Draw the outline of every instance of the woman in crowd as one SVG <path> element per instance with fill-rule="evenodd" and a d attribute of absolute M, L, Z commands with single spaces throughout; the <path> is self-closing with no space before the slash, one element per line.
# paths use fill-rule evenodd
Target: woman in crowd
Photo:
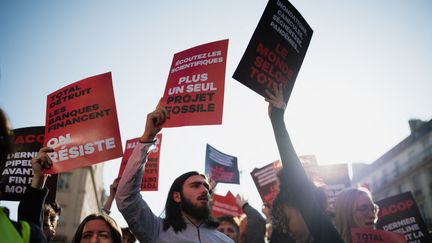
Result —
<path fill-rule="evenodd" d="M 351 188 L 345 190 L 338 194 L 335 203 L 335 224 L 336 228 L 345 242 L 346 243 L 352 243 L 351 228 L 374 228 L 377 219 L 378 207 L 377 205 L 373 203 L 372 197 L 370 192 L 365 188 Z"/>
<path fill-rule="evenodd" d="M 278 194 L 272 205 L 272 210 L 273 230 L 270 242 L 308 242 L 339 243 L 343 242 L 338 233 L 326 215 L 323 207 L 324 203 L 320 202 L 320 191 L 308 178 L 294 149 L 285 126 L 284 119 L 284 113 L 286 105 L 283 95 L 283 86 L 274 84 L 272 91 L 266 90 L 267 96 L 266 101 L 269 101 L 269 113 L 282 163 L 283 167 L 278 174 L 280 186 Z"/>
<path fill-rule="evenodd" d="M 118 226 L 116 222 L 110 216 L 103 214 L 91 214 L 84 218 L 78 227 L 73 238 L 72 242 L 75 243 L 100 242 L 101 243 L 122 243 L 122 235 L 121 230 Z M 99 241 L 94 241 L 97 239 Z"/>
<path fill-rule="evenodd" d="M 238 223 L 236 221 L 233 216 L 229 215 L 225 215 L 217 218 L 219 225 L 217 228 L 217 230 L 223 233 L 229 237 L 236 243 L 238 243 L 239 242 L 240 232 Z"/>

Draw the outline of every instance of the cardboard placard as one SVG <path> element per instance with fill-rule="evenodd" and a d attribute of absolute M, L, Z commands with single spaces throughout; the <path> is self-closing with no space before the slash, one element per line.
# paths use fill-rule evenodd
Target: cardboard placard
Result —
<path fill-rule="evenodd" d="M 273 84 L 283 84 L 285 102 L 288 101 L 290 95 L 311 39 L 313 31 L 305 20 L 292 4 L 285 0 L 270 0 L 267 5 L 242 58 L 232 77 L 264 97 L 267 97 L 265 90 L 272 89 Z"/>
<path fill-rule="evenodd" d="M 318 186 L 324 189 L 327 196 L 328 204 L 330 210 L 334 210 L 334 203 L 338 194 L 345 189 L 351 187 L 351 181 L 349 175 L 348 164 L 334 164 L 324 165 L 312 164 L 308 163 L 304 164 L 300 155 L 299 157 L 303 166 L 310 180 L 314 182 Z"/>
<path fill-rule="evenodd" d="M 199 125 L 207 125 L 222 124 L 225 76 L 227 50 L 228 46 L 228 39 L 201 45 L 175 54 L 172 63 L 161 104 L 166 108 L 170 115 L 170 119 L 167 119 L 163 126 L 166 127 L 173 127 Z"/>
<path fill-rule="evenodd" d="M 33 172 L 31 163 L 31 159 L 37 156 L 39 149 L 43 146 L 45 127 L 43 126 L 38 126 L 36 127 L 30 127 L 15 129 L 13 131 L 13 152 L 8 155 L 5 163 L 5 167 L 1 174 L 1 180 L 5 182 L 4 192 L 2 190 L 2 200 L 20 201 L 27 188 L 31 185 L 31 181 L 33 176 Z M 57 175 L 52 175 L 47 178 L 45 185 L 49 190 L 46 200 L 47 203 L 55 201 L 57 182 Z"/>
<path fill-rule="evenodd" d="M 211 146 L 211 145 L 207 144 L 206 148 L 205 169 L 205 173 L 212 179 L 216 182 L 229 183 L 236 184 L 240 184 L 240 177 L 238 168 L 237 157 L 233 156 L 223 153 Z"/>
<path fill-rule="evenodd" d="M 225 196 L 223 196 L 215 194 L 212 195 L 212 202 L 211 215 L 216 218 L 222 216 L 228 215 L 236 217 L 236 216 L 240 216 L 243 212 L 241 208 L 237 205 L 235 196 L 234 196 L 229 190 Z"/>
<path fill-rule="evenodd" d="M 411 193 L 412 192 L 406 192 L 374 202 L 380 207 L 378 215 L 377 228 L 388 231 L 398 232 L 403 234 L 408 243 L 427 243 L 432 242 L 432 238 L 429 234 L 425 223 L 420 213 L 418 206 Z"/>
<path fill-rule="evenodd" d="M 149 152 L 145 166 L 144 172 L 141 185 L 141 191 L 158 191 L 159 172 L 160 152 L 161 145 L 162 139 L 162 134 L 160 133 L 156 135 L 156 142 L 154 148 Z M 126 141 L 126 146 L 124 154 L 121 163 L 119 171 L 118 178 L 122 176 L 127 163 L 137 143 L 139 143 L 139 138 L 135 138 Z"/>
<path fill-rule="evenodd" d="M 251 175 L 260 195 L 263 202 L 264 203 L 271 205 L 273 201 L 277 194 L 279 188 L 279 184 L 277 176 L 278 171 L 283 167 L 280 161 L 275 161 L 261 168 L 255 168 L 251 173 Z"/>
<path fill-rule="evenodd" d="M 54 163 L 53 169 L 46 171 L 49 173 L 56 173 L 68 171 L 117 158 L 122 155 L 122 147 L 113 90 L 111 73 L 105 73 L 78 81 L 52 93 L 47 98 L 47 109 L 44 146 L 48 146 L 54 148 L 55 152 L 49 154 Z"/>
<path fill-rule="evenodd" d="M 351 230 L 352 238 L 352 242 L 355 243 L 405 243 L 407 242 L 404 237 L 403 234 L 387 231 L 370 229 L 368 228 L 352 228 Z"/>

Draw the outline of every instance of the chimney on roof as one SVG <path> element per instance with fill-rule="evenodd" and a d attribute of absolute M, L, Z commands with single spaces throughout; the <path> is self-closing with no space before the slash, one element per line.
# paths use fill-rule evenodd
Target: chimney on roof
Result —
<path fill-rule="evenodd" d="M 410 129 L 411 133 L 420 127 L 424 124 L 427 123 L 419 119 L 410 119 L 409 122 Z"/>

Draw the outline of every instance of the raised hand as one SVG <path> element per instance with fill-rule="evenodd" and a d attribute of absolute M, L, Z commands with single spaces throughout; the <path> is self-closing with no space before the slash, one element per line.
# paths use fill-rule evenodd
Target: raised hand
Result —
<path fill-rule="evenodd" d="M 268 109 L 269 115 L 270 115 L 273 108 L 275 108 L 285 110 L 286 106 L 286 105 L 283 94 L 283 85 L 274 83 L 272 91 L 266 89 L 265 91 L 268 97 L 264 99 L 266 100 L 265 101 L 269 102 L 269 106 Z"/>
<path fill-rule="evenodd" d="M 147 115 L 145 130 L 143 134 L 140 139 L 140 142 L 149 142 L 153 140 L 158 132 L 161 131 L 162 127 L 161 127 L 168 117 L 168 113 L 166 109 L 162 106 L 158 104 L 155 110 Z"/>
<path fill-rule="evenodd" d="M 31 186 L 38 189 L 42 189 L 44 186 L 48 175 L 43 172 L 44 169 L 49 169 L 54 164 L 51 160 L 48 155 L 49 152 L 54 152 L 54 149 L 53 149 L 49 147 L 44 147 L 39 150 L 39 151 L 37 156 L 31 160 L 32 167 L 33 171 L 33 176 Z"/>

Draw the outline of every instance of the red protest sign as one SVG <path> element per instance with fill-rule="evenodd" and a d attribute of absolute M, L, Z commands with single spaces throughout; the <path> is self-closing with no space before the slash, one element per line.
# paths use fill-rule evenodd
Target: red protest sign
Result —
<path fill-rule="evenodd" d="M 54 148 L 55 152 L 48 154 L 55 164 L 47 173 L 56 173 L 68 171 L 119 157 L 122 155 L 122 147 L 113 90 L 111 73 L 106 73 L 78 81 L 67 86 L 48 95 L 47 100 L 47 107 L 44 146 L 48 146 Z"/>
<path fill-rule="evenodd" d="M 162 105 L 167 109 L 170 114 L 170 118 L 164 123 L 163 127 L 172 127 L 198 125 L 206 125 L 221 124 L 222 122 L 224 91 L 226 60 L 228 44 L 228 39 L 201 45 L 181 52 L 174 55 L 163 98 L 162 99 Z"/>
<path fill-rule="evenodd" d="M 265 166 L 261 168 L 256 168 L 250 173 L 261 197 L 263 203 L 268 203 L 270 206 L 277 194 L 279 187 L 277 176 L 277 172 L 281 169 L 282 166 L 279 160 Z"/>
<path fill-rule="evenodd" d="M 145 166 L 145 169 L 141 185 L 141 191 L 157 191 L 158 187 L 159 165 L 160 151 L 162 139 L 162 134 L 160 133 L 156 135 L 156 141 L 155 146 L 152 150 L 148 155 L 147 162 Z M 134 139 L 128 140 L 126 142 L 126 148 L 122 160 L 119 171 L 118 177 L 120 178 L 123 173 L 127 163 L 135 147 L 139 142 L 139 137 Z"/>
<path fill-rule="evenodd" d="M 213 194 L 212 199 L 212 204 L 211 215 L 216 218 L 221 216 L 228 215 L 235 216 L 239 216 L 243 213 L 240 207 L 237 205 L 235 196 L 229 191 L 228 191 L 226 195 L 227 196 L 216 195 L 218 194 Z"/>
<path fill-rule="evenodd" d="M 394 232 L 389 231 L 377 230 L 366 228 L 353 228 L 351 229 L 352 241 L 354 243 L 405 243 L 407 242 L 402 234 Z"/>

